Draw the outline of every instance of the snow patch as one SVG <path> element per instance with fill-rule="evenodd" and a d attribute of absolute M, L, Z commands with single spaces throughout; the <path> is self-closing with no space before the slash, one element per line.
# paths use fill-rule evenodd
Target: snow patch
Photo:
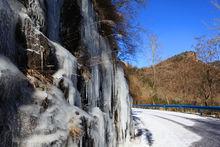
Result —
<path fill-rule="evenodd" d="M 136 125 L 136 130 L 141 129 L 141 130 L 146 129 L 152 134 L 151 138 L 153 142 L 151 146 L 156 147 L 160 147 L 165 145 L 171 147 L 177 147 L 175 146 L 183 147 L 187 147 L 191 145 L 192 143 L 197 142 L 202 139 L 199 135 L 185 128 L 186 127 L 191 126 L 195 123 L 192 121 L 187 119 L 188 118 L 197 118 L 197 116 L 195 115 L 188 115 L 188 114 L 172 112 L 173 113 L 162 111 L 156 110 L 140 109 L 134 108 L 133 111 L 133 117 L 138 120 L 137 122 L 142 124 L 140 124 Z M 131 142 L 131 146 L 134 147 L 143 147 L 147 146 L 146 143 L 146 139 L 144 139 L 144 135 L 136 138 Z M 180 118 L 185 116 L 189 116 L 190 117 L 186 117 L 186 119 L 182 118 Z M 180 117 L 176 117 L 176 113 Z M 136 132 L 136 136 L 137 134 L 139 132 Z M 170 115 L 166 114 L 169 113 Z M 150 144 L 147 145 L 150 146 Z M 145 135 L 147 134 L 142 134 Z"/>

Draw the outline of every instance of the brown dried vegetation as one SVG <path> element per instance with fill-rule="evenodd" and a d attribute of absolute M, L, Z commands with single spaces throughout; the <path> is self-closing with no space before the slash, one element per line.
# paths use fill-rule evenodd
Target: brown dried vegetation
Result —
<path fill-rule="evenodd" d="M 208 105 L 220 105 L 220 70 L 213 66 L 205 63 L 197 59 L 194 52 L 187 52 L 182 54 L 175 56 L 156 65 L 156 81 L 153 80 L 153 70 L 151 67 L 147 68 L 139 69 L 129 66 L 128 65 L 125 69 L 127 75 L 130 87 L 130 91 L 133 97 L 135 102 L 140 103 L 152 103 L 175 104 L 185 104 Z M 155 84 L 156 90 L 152 88 L 153 83 Z"/>

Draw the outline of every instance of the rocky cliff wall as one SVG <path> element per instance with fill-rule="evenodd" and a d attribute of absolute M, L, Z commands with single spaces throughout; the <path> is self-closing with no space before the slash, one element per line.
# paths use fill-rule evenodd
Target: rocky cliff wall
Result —
<path fill-rule="evenodd" d="M 0 72 L 0 134 L 1 137 L 0 142 L 1 146 L 38 146 L 42 147 L 57 146 L 108 147 L 122 146 L 130 140 L 132 122 L 130 118 L 130 110 L 131 104 L 128 89 L 123 70 L 112 56 L 112 52 L 107 39 L 98 33 L 99 25 L 100 21 L 93 8 L 93 3 L 89 0 L 1 0 L 0 3 Z"/>

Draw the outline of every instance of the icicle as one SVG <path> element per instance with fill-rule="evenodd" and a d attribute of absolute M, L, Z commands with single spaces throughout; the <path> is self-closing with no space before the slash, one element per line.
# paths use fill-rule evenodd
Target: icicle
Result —
<path fill-rule="evenodd" d="M 46 91 L 38 89 L 34 89 L 29 98 L 33 98 L 29 105 L 23 105 L 19 106 L 18 110 L 21 122 L 21 134 L 25 134 L 20 138 L 21 145 L 28 146 L 75 146 L 84 139 L 92 140 L 95 147 L 115 147 L 129 140 L 130 128 L 130 103 L 128 89 L 122 68 L 118 67 L 112 60 L 112 50 L 107 39 L 99 35 L 98 24 L 102 22 L 97 19 L 91 0 L 83 0 L 79 3 L 83 19 L 81 30 L 81 43 L 85 48 L 89 54 L 90 59 L 87 59 L 89 62 L 88 66 L 90 75 L 86 82 L 78 84 L 85 84 L 82 95 L 88 102 L 82 103 L 82 107 L 88 107 L 88 112 L 83 111 L 74 105 L 81 106 L 81 100 L 80 95 L 77 90 L 77 81 L 78 77 L 77 73 L 78 63 L 75 57 L 66 49 L 59 44 L 60 11 L 62 6 L 62 0 L 44 0 L 47 4 L 46 16 L 42 4 L 43 0 L 27 0 L 27 10 L 20 13 L 22 19 L 27 27 L 24 27 L 25 31 L 24 36 L 32 35 L 29 39 L 28 46 L 30 45 L 27 50 L 38 54 L 36 59 L 39 60 L 37 64 L 43 70 L 45 69 L 46 51 L 51 48 L 55 50 L 55 54 L 58 65 L 58 69 L 53 76 L 54 83 L 47 85 Z M 9 32 L 1 29 L 5 26 L 10 27 L 9 23 L 15 21 L 7 18 L 8 22 L 4 23 L 0 22 L 0 35 L 9 35 L 5 38 L 10 39 L 9 43 L 14 43 L 14 36 Z M 47 20 L 48 39 L 41 32 L 45 25 L 45 20 Z M 0 71 L 5 63 L 0 61 Z M 5 4 L 6 0 L 0 0 L 0 4 Z M 41 44 L 41 36 L 46 40 Z M 6 42 L 0 38 L 0 43 Z M 0 72 L 0 79 L 4 73 Z M 3 44 L 8 48 L 12 46 Z M 0 10 L 5 9 L 0 5 Z M 44 50 L 38 45 L 42 45 Z M 112 23 L 109 21 L 104 23 Z M 45 43 L 47 47 L 43 46 Z"/>
<path fill-rule="evenodd" d="M 41 63 L 41 71 L 45 70 L 44 69 L 44 54 L 43 49 L 40 45 L 40 49 Z"/>
<path fill-rule="evenodd" d="M 113 67 L 114 64 L 112 60 L 112 51 L 107 40 L 99 34 L 98 28 L 98 24 L 105 22 L 106 24 L 106 21 L 98 20 L 96 18 L 96 13 L 94 12 L 92 4 L 90 0 L 84 0 L 81 2 L 82 16 L 83 16 L 82 37 L 83 42 L 87 48 L 92 58 L 98 58 L 98 62 L 93 63 L 91 67 L 91 71 L 92 75 L 90 80 L 87 85 L 87 90 L 86 92 L 88 96 L 89 106 L 90 110 L 93 111 L 93 108 L 98 106 L 105 115 L 105 124 L 109 126 L 105 130 L 105 134 L 108 134 L 107 141 L 106 139 L 107 146 L 116 146 L 116 144 L 122 144 L 130 140 L 130 135 L 129 137 L 131 127 L 130 118 L 130 99 L 128 89 L 122 68 L 115 66 L 118 68 Z M 94 146 L 98 146 L 99 141 L 104 138 L 100 138 Z M 101 94 L 99 93 L 101 88 Z M 111 130 L 108 129 L 110 126 Z M 109 23 L 111 21 L 107 21 Z M 116 135 L 118 138 L 116 139 Z"/>
<path fill-rule="evenodd" d="M 59 42 L 60 38 L 59 36 L 60 24 L 60 19 L 61 9 L 63 2 L 63 0 L 46 0 L 47 5 L 48 7 L 47 11 L 48 19 L 47 17 L 48 21 L 48 37 L 50 40 Z"/>

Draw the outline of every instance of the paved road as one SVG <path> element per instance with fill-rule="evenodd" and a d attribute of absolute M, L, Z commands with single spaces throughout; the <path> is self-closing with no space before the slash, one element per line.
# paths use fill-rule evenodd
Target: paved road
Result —
<path fill-rule="evenodd" d="M 139 109 L 133 108 L 133 116 L 137 123 L 136 132 L 141 132 L 146 135 L 141 137 L 139 139 L 139 141 L 143 143 L 139 145 L 144 147 L 143 142 L 144 137 L 148 144 L 154 147 L 220 147 L 220 119 L 209 118 L 207 117 L 201 117 L 196 115 L 174 112 L 154 110 L 149 110 Z M 137 138 L 134 142 L 138 143 Z"/>

